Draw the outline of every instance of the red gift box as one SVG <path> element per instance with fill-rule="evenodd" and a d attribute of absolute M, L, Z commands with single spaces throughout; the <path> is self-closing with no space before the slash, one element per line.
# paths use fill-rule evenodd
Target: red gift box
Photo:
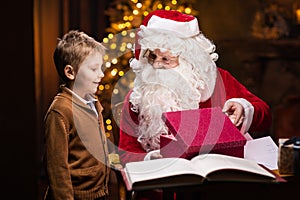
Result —
<path fill-rule="evenodd" d="M 244 146 L 246 142 L 245 138 L 230 120 L 227 115 L 226 116 L 218 106 L 214 108 L 206 108 L 191 110 L 169 112 L 163 113 L 162 118 L 169 129 L 169 135 L 161 135 L 160 140 L 160 153 L 165 157 L 180 157 L 189 159 L 201 153 L 217 153 L 244 158 Z"/>

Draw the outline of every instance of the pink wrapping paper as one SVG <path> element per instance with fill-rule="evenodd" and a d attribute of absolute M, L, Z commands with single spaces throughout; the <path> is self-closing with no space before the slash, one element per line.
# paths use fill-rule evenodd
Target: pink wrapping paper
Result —
<path fill-rule="evenodd" d="M 164 113 L 162 117 L 169 129 L 169 135 L 162 135 L 160 139 L 161 153 L 164 157 L 180 157 L 190 159 L 200 153 L 217 153 L 239 157 L 244 157 L 244 146 L 246 142 L 246 139 L 232 123 L 228 117 L 222 112 L 221 108 L 217 107 L 215 108 L 207 108 L 192 110 L 169 112 Z"/>

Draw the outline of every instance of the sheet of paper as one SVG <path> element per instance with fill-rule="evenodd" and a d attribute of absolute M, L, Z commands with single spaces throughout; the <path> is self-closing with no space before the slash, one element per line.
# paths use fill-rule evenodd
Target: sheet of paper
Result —
<path fill-rule="evenodd" d="M 266 136 L 266 137 L 259 138 L 247 141 L 245 146 L 244 147 L 244 158 L 247 159 L 256 161 L 259 164 L 261 164 L 272 170 L 278 169 L 278 163 L 277 165 L 278 157 L 278 147 L 275 142 L 274 142 L 270 136 Z"/>

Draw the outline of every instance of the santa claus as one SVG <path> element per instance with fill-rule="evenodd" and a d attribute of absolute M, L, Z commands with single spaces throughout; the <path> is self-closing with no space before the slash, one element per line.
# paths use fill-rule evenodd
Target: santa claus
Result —
<path fill-rule="evenodd" d="M 160 142 L 160 135 L 169 133 L 161 117 L 163 112 L 212 107 L 222 107 L 224 112 L 228 115 L 232 122 L 238 127 L 242 134 L 249 132 L 260 131 L 268 129 L 271 122 L 271 117 L 269 106 L 262 100 L 250 92 L 227 71 L 221 68 L 217 67 L 215 62 L 218 58 L 218 54 L 215 51 L 215 45 L 208 39 L 203 34 L 199 29 L 197 18 L 177 11 L 156 10 L 145 17 L 138 32 L 135 48 L 135 57 L 131 60 L 130 65 L 135 73 L 134 87 L 128 94 L 125 99 L 120 124 L 120 132 L 119 151 L 121 160 L 124 165 L 127 162 L 154 159 L 163 157 L 159 154 Z"/>

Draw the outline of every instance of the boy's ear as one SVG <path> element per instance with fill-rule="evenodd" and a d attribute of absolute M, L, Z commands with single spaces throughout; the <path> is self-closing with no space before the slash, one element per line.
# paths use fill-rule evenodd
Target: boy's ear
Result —
<path fill-rule="evenodd" d="M 64 69 L 64 72 L 67 78 L 71 79 L 69 80 L 74 80 L 75 78 L 75 73 L 73 67 L 70 65 L 66 65 Z"/>

